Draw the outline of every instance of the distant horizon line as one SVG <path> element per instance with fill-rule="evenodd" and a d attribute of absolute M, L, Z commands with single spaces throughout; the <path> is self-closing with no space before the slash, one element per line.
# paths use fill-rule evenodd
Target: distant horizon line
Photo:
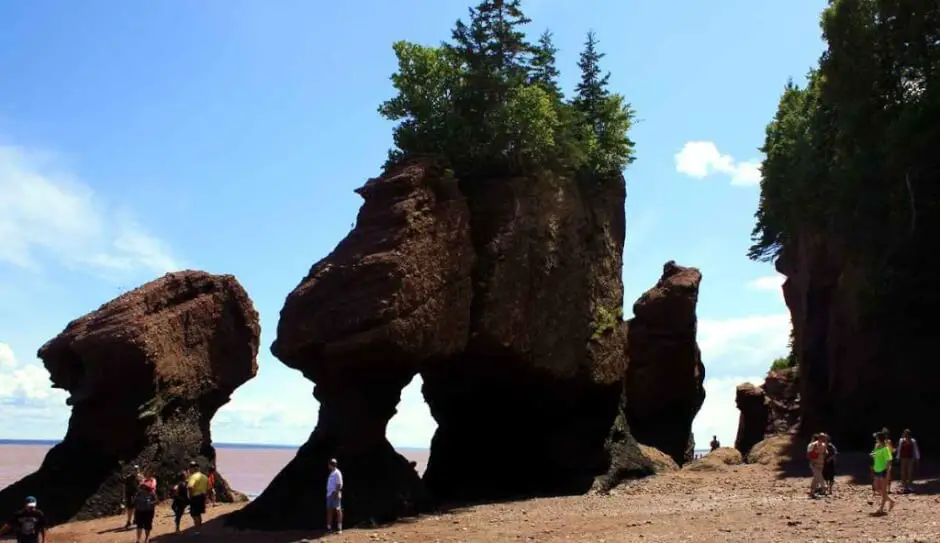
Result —
<path fill-rule="evenodd" d="M 303 445 L 279 444 L 219 442 L 213 443 L 213 447 L 225 449 L 298 449 Z M 45 439 L 8 439 L 0 438 L 0 446 L 5 445 L 42 445 L 53 446 L 59 444 L 63 440 Z M 393 446 L 396 450 L 403 451 L 430 451 L 430 447 L 400 446 Z M 695 453 L 707 453 L 711 449 L 695 449 Z"/>
<path fill-rule="evenodd" d="M 212 446 L 216 448 L 231 449 L 299 449 L 303 444 L 280 444 L 258 443 L 215 442 L 213 442 Z M 30 445 L 55 446 L 63 441 L 60 439 L 12 439 L 0 438 L 0 445 Z M 409 446 L 392 446 L 397 450 L 420 451 L 428 451 L 430 448 Z"/>

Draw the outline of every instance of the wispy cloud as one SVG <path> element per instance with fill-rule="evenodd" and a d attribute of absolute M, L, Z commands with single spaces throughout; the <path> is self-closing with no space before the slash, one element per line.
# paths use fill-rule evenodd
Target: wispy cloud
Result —
<path fill-rule="evenodd" d="M 46 261 L 72 268 L 81 268 L 107 276 L 140 270 L 155 273 L 178 270 L 178 264 L 165 243 L 147 232 L 129 214 L 110 210 L 96 196 L 93 190 L 67 171 L 57 168 L 53 155 L 13 146 L 0 146 L 0 240 L 0 262 L 28 269 L 41 269 Z"/>
<path fill-rule="evenodd" d="M 771 275 L 760 277 L 748 283 L 747 287 L 752 290 L 771 291 L 778 291 L 782 286 L 787 277 L 779 273 Z"/>
<path fill-rule="evenodd" d="M 732 185 L 741 186 L 751 186 L 759 184 L 761 179 L 760 160 L 738 161 L 730 155 L 721 153 L 715 144 L 710 141 L 691 141 L 686 143 L 680 151 L 674 157 L 677 172 L 694 178 L 701 179 L 717 174 L 730 176 Z"/>
<path fill-rule="evenodd" d="M 759 315 L 750 315 L 736 318 L 718 319 L 701 318 L 698 324 L 698 340 L 707 376 L 716 377 L 732 375 L 761 375 L 765 373 L 774 359 L 786 353 L 791 326 L 789 312 Z"/>

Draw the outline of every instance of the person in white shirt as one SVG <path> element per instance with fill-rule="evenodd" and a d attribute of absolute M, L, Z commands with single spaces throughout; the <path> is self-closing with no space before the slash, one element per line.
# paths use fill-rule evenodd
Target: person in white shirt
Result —
<path fill-rule="evenodd" d="M 326 521 L 328 534 L 332 530 L 334 514 L 336 519 L 338 533 L 342 533 L 342 524 L 343 520 L 342 505 L 343 475 L 337 466 L 338 464 L 336 459 L 330 459 L 329 464 L 329 473 L 327 481 L 326 494 Z"/>

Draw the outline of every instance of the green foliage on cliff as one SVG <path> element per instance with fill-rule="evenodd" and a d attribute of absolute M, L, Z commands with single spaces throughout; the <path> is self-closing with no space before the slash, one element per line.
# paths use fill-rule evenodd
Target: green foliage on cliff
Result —
<path fill-rule="evenodd" d="M 810 245 L 824 243 L 826 252 L 838 251 L 837 261 L 850 262 L 863 280 L 865 293 L 879 310 L 887 311 L 887 304 L 929 306 L 940 300 L 933 273 L 940 261 L 937 251 L 928 250 L 940 235 L 940 155 L 937 151 L 940 131 L 940 4 L 932 0 L 831 0 L 821 16 L 821 28 L 828 47 L 802 87 L 790 82 L 786 86 L 773 119 L 766 129 L 760 201 L 748 257 L 757 260 L 772 260 L 784 250 L 817 249 Z"/>
<path fill-rule="evenodd" d="M 790 357 L 780 357 L 772 361 L 770 369 L 772 371 L 780 371 L 792 367 Z"/>
<path fill-rule="evenodd" d="M 597 50 L 598 40 L 589 32 L 580 60 L 581 78 L 573 98 L 566 100 L 558 81 L 560 72 L 556 65 L 556 49 L 548 30 L 534 43 L 529 42 L 522 28 L 530 22 L 521 9 L 520 0 L 484 0 L 469 10 L 469 22 L 456 21 L 450 41 L 433 48 L 401 40 L 393 45 L 399 69 L 390 77 L 398 94 L 378 107 L 380 115 L 398 123 L 393 131 L 394 147 L 389 153 L 388 167 L 410 156 L 433 155 L 445 158 L 459 176 L 513 175 L 542 170 L 602 177 L 621 172 L 634 158 L 634 146 L 628 135 L 635 114 L 626 100 L 608 89 L 609 74 L 604 74 L 599 65 L 604 55 Z"/>
<path fill-rule="evenodd" d="M 604 335 L 614 330 L 623 320 L 623 312 L 620 306 L 610 309 L 602 306 L 598 306 L 595 311 L 595 317 L 592 323 L 592 334 L 591 339 L 594 341 L 601 339 Z"/>

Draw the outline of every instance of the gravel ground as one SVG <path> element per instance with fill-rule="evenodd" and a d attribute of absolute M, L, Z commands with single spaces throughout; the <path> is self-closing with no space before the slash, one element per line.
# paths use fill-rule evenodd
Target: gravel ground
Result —
<path fill-rule="evenodd" d="M 476 506 L 373 529 L 352 529 L 323 539 L 331 542 L 499 542 L 503 541 L 676 542 L 940 542 L 940 503 L 938 480 L 919 480 L 915 494 L 894 496 L 898 506 L 887 516 L 871 516 L 876 508 L 870 486 L 852 483 L 849 476 L 838 477 L 834 495 L 816 499 L 807 498 L 808 477 L 785 477 L 779 470 L 759 465 L 717 467 L 715 471 L 676 471 L 619 487 L 607 496 L 584 496 L 542 499 Z M 83 543 L 134 542 L 133 532 L 114 531 L 124 520 L 111 518 L 88 522 L 67 524 L 51 531 L 50 543 L 68 542 Z M 210 521 L 199 540 L 280 543 L 314 540 L 317 534 L 230 532 L 217 521 Z M 166 510 L 159 511 L 153 541 L 193 540 L 169 534 L 172 522 Z M 232 510 L 232 506 L 222 506 L 209 510 L 210 519 Z"/>

